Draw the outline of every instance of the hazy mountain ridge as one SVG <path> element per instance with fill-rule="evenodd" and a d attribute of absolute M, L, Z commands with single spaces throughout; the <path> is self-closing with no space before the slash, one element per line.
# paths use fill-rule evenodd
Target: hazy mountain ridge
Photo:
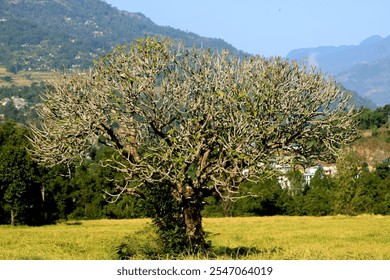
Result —
<path fill-rule="evenodd" d="M 366 97 L 374 101 L 377 105 L 382 106 L 390 103 L 390 36 L 385 38 L 376 35 L 366 39 L 356 46 L 324 47 L 310 48 L 293 50 L 287 56 L 287 58 L 297 60 L 317 67 L 335 77 L 336 80 L 341 83 L 347 88 L 357 92 L 361 96 Z"/>

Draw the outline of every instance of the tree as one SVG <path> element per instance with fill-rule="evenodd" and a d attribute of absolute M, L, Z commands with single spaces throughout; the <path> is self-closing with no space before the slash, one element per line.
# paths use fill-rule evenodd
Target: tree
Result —
<path fill-rule="evenodd" d="M 167 209 L 178 211 L 171 219 L 184 229 L 185 236 L 184 249 L 200 251 L 207 247 L 202 222 L 201 211 L 206 197 L 215 195 L 234 200 L 239 193 L 240 184 L 247 179 L 255 181 L 267 174 L 274 174 L 276 165 L 316 159 L 328 159 L 334 157 L 343 146 L 353 140 L 356 135 L 353 110 L 348 109 L 348 94 L 340 90 L 336 83 L 314 69 L 306 69 L 297 63 L 277 58 L 250 57 L 242 60 L 231 56 L 226 52 L 216 53 L 207 50 L 185 49 L 180 45 L 176 46 L 166 39 L 145 37 L 132 44 L 118 47 L 111 53 L 100 59 L 88 73 L 77 75 L 64 75 L 63 79 L 53 84 L 46 94 L 39 113 L 43 123 L 39 126 L 32 126 L 33 133 L 32 140 L 34 158 L 47 165 L 66 164 L 85 157 L 90 149 L 98 143 L 112 147 L 115 152 L 114 156 L 101 164 L 121 173 L 127 184 L 118 186 L 118 190 L 145 198 L 145 194 L 161 193 L 160 187 L 171 193 L 164 198 L 174 202 Z"/>
<path fill-rule="evenodd" d="M 332 204 L 335 199 L 335 195 L 334 184 L 332 180 L 329 176 L 325 175 L 323 169 L 319 168 L 316 172 L 313 178 L 310 180 L 310 184 L 306 193 L 304 197 L 304 206 L 305 214 L 308 215 L 323 216 L 331 214 L 333 210 L 332 208 Z"/>
<path fill-rule="evenodd" d="M 380 178 L 384 179 L 389 176 L 390 172 L 390 166 L 389 159 L 386 160 L 388 161 L 385 161 L 376 165 L 376 173 Z"/>
<path fill-rule="evenodd" d="M 358 127 L 361 129 L 375 129 L 379 128 L 383 126 L 388 122 L 390 110 L 390 105 L 388 104 L 383 107 L 379 107 L 374 112 L 367 108 L 363 108 L 358 116 L 357 115 Z"/>
<path fill-rule="evenodd" d="M 388 210 L 389 206 L 388 201 L 386 201 L 386 196 L 388 192 L 385 187 L 385 182 L 380 179 L 382 178 L 374 172 L 369 172 L 367 169 L 362 171 L 357 181 L 357 185 L 356 198 L 354 202 L 355 207 L 358 213 L 382 214 L 386 214 Z"/>
<path fill-rule="evenodd" d="M 40 185 L 37 179 L 38 175 L 38 170 L 36 165 L 29 156 L 25 148 L 28 143 L 26 137 L 27 131 L 12 122 L 7 122 L 0 127 L 0 199 L 2 208 L 8 213 L 9 217 L 7 220 L 12 226 L 17 223 L 35 225 L 43 223 L 42 202 Z"/>
<path fill-rule="evenodd" d="M 34 193 L 30 190 L 33 188 L 33 178 L 31 172 L 32 170 L 29 163 L 25 162 L 26 154 L 20 147 L 13 147 L 8 145 L 3 147 L 0 152 L 0 156 L 2 160 L 0 164 L 0 188 L 3 192 L 2 203 L 4 208 L 10 215 L 10 224 L 15 226 L 15 219 L 17 216 L 21 217 L 23 223 L 26 213 L 32 202 L 29 194 Z"/>
<path fill-rule="evenodd" d="M 253 196 L 246 197 L 238 200 L 234 205 L 233 210 L 233 215 L 238 216 L 264 216 L 281 215 L 285 211 L 283 203 L 284 203 L 283 198 L 287 190 L 283 190 L 278 182 L 277 178 L 267 178 L 255 184 L 250 182 L 243 182 L 240 187 L 242 193 L 244 191 L 244 195 L 250 192 Z"/>
<path fill-rule="evenodd" d="M 337 168 L 337 175 L 335 178 L 336 189 L 334 205 L 335 213 L 339 214 L 352 215 L 357 215 L 356 202 L 358 199 L 358 186 L 357 182 L 360 173 L 359 170 L 360 163 L 354 154 L 350 152 L 346 152 L 339 158 L 336 164 Z"/>

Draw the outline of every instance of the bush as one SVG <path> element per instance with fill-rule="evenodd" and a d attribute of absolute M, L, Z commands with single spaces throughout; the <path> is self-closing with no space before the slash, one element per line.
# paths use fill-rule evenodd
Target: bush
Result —
<path fill-rule="evenodd" d="M 334 200 L 334 193 L 335 187 L 332 179 L 324 174 L 322 169 L 318 169 L 314 176 L 311 180 L 305 195 L 303 205 L 305 215 L 320 216 L 330 215 L 333 211 L 332 207 L 332 203 Z"/>
<path fill-rule="evenodd" d="M 155 227 L 150 225 L 132 235 L 127 236 L 125 240 L 120 245 L 115 248 L 115 252 L 120 260 L 137 259 L 147 259 L 151 260 L 162 259 L 164 255 L 156 234 Z"/>
<path fill-rule="evenodd" d="M 231 211 L 233 216 L 263 216 L 280 215 L 285 213 L 284 204 L 284 191 L 279 184 L 276 178 L 272 179 L 265 179 L 257 183 L 253 183 L 249 181 L 243 183 L 242 190 L 242 194 L 244 198 L 239 199 L 237 202 L 232 205 L 232 209 Z M 245 196 L 249 192 L 252 196 L 245 197 Z"/>
<path fill-rule="evenodd" d="M 145 198 L 146 196 L 145 204 L 148 216 L 152 217 L 157 233 L 163 253 L 168 254 L 175 255 L 184 251 L 189 247 L 188 241 L 186 237 L 186 230 L 183 216 L 181 212 L 180 206 L 172 195 L 173 191 L 172 190 L 173 186 L 168 183 L 162 183 L 160 184 L 150 185 L 145 188 Z"/>

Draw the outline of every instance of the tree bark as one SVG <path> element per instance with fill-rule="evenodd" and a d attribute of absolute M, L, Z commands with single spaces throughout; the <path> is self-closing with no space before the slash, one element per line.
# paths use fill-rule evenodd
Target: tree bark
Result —
<path fill-rule="evenodd" d="M 191 251 L 196 252 L 201 252 L 207 250 L 207 244 L 205 238 L 205 233 L 202 226 L 202 217 L 201 212 L 202 208 L 202 204 L 190 201 L 186 201 L 183 208 L 184 220 L 185 225 L 186 229 L 186 235 L 189 247 Z"/>
<path fill-rule="evenodd" d="M 15 226 L 15 213 L 13 208 L 11 208 L 10 213 L 11 217 L 10 215 L 11 222 L 11 226 Z"/>

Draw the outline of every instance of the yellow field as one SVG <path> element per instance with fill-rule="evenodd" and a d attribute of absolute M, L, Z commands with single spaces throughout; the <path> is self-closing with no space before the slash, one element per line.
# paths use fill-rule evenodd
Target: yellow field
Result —
<path fill-rule="evenodd" d="M 35 82 L 39 83 L 42 81 L 46 82 L 51 80 L 56 76 L 58 76 L 58 74 L 54 72 L 41 72 L 25 71 L 21 71 L 16 74 L 11 73 L 6 71 L 6 69 L 0 67 L 0 86 L 9 86 L 13 85 L 20 86 L 28 86 Z M 5 77 L 11 77 L 11 81 L 4 80 Z"/>
<path fill-rule="evenodd" d="M 310 259 L 363 259 L 390 260 L 390 217 L 365 215 L 354 217 L 339 216 L 333 217 L 265 217 L 243 218 L 210 218 L 204 219 L 205 230 L 209 232 L 214 248 L 225 253 L 217 255 L 217 259 L 230 259 L 234 258 L 247 259 L 295 259 L 299 260 Z M 130 236 L 142 242 L 149 231 L 150 220 L 104 220 L 73 222 L 66 222 L 55 225 L 39 227 L 21 227 L 0 226 L 0 259 L 41 259 L 58 260 L 62 259 L 99 260 L 117 259 L 115 249 Z"/>

